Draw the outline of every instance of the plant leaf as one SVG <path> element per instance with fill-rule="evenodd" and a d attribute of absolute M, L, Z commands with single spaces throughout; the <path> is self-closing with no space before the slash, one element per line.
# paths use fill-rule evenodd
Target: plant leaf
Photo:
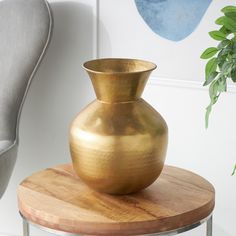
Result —
<path fill-rule="evenodd" d="M 221 32 L 225 34 L 226 35 L 230 34 L 232 32 L 229 30 L 224 26 L 223 26 L 218 30 Z"/>
<path fill-rule="evenodd" d="M 234 41 L 232 48 L 233 53 L 236 54 L 236 43 Z"/>
<path fill-rule="evenodd" d="M 233 82 L 236 82 L 236 69 L 233 69 L 231 72 L 231 78 Z"/>
<path fill-rule="evenodd" d="M 225 61 L 222 66 L 222 70 L 221 68 L 223 74 L 228 77 L 231 72 L 233 65 L 231 61 Z"/>
<path fill-rule="evenodd" d="M 220 72 L 222 69 L 222 67 L 227 58 L 227 55 L 222 55 L 224 56 L 218 56 L 217 58 L 217 62 Z"/>
<path fill-rule="evenodd" d="M 235 52 L 232 56 L 232 60 L 234 60 L 235 65 L 236 63 L 235 64 L 236 59 L 236 54 Z"/>
<path fill-rule="evenodd" d="M 225 76 L 221 76 L 218 81 L 218 90 L 217 88 L 218 92 L 226 92 L 227 91 L 227 87 L 226 78 Z"/>
<path fill-rule="evenodd" d="M 205 67 L 205 77 L 207 81 L 209 76 L 211 73 L 212 73 L 216 71 L 217 65 L 217 58 L 213 57 L 215 58 L 210 59 L 207 63 Z"/>
<path fill-rule="evenodd" d="M 236 11 L 232 12 L 229 12 L 225 13 L 225 17 L 226 16 L 230 18 L 235 21 L 236 19 Z"/>
<path fill-rule="evenodd" d="M 225 16 L 220 16 L 222 17 L 217 18 L 215 22 L 215 23 L 219 25 L 223 25 L 224 27 L 224 22 Z"/>
<path fill-rule="evenodd" d="M 207 106 L 205 116 L 205 127 L 207 130 L 209 123 L 209 117 L 212 110 L 212 104 L 211 103 Z"/>
<path fill-rule="evenodd" d="M 222 49 L 230 43 L 230 40 L 226 39 L 222 41 L 218 44 L 217 48 L 220 49 L 218 50 Z"/>
<path fill-rule="evenodd" d="M 212 105 L 214 105 L 217 101 L 219 95 L 218 92 L 218 84 L 219 84 L 218 80 L 216 80 L 212 82 L 209 89 L 209 93 L 211 100 Z"/>
<path fill-rule="evenodd" d="M 227 56 L 231 51 L 232 53 L 231 48 L 230 46 L 229 48 L 230 45 L 231 44 L 227 45 L 227 47 L 222 49 L 219 53 L 218 55 L 218 59 L 220 57 L 226 56 L 227 58 Z"/>
<path fill-rule="evenodd" d="M 227 29 L 233 32 L 236 32 L 236 22 L 230 18 L 226 16 L 223 16 L 219 18 L 215 21 L 216 24 L 225 26 Z"/>
<path fill-rule="evenodd" d="M 225 39 L 226 39 L 226 35 L 220 31 L 216 31 L 218 30 L 209 32 L 209 34 L 212 38 L 216 40 L 221 41 Z"/>
<path fill-rule="evenodd" d="M 205 82 L 204 82 L 203 86 L 206 86 L 210 84 L 216 77 L 219 73 L 215 71 L 213 72 L 207 77 Z"/>
<path fill-rule="evenodd" d="M 207 106 L 205 116 L 205 127 L 208 128 L 209 121 L 209 117 L 212 110 L 212 106 L 217 102 L 218 98 L 220 95 L 220 93 L 218 93 L 218 88 L 219 82 L 218 80 L 214 80 L 211 84 L 209 89 L 209 93 L 211 101 L 209 105 Z"/>
<path fill-rule="evenodd" d="M 233 171 L 231 175 L 233 176 L 236 172 L 236 163 L 235 165 Z"/>
<path fill-rule="evenodd" d="M 218 51 L 219 50 L 215 47 L 211 47 L 207 48 L 203 53 L 202 52 L 201 59 L 208 59 L 215 55 Z"/>
<path fill-rule="evenodd" d="M 227 6 L 222 9 L 220 10 L 224 13 L 231 12 L 236 12 L 236 6 Z"/>

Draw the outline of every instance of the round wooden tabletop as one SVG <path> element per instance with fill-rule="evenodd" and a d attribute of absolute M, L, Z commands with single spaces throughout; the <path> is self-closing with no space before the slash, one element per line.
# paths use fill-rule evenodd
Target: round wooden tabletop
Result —
<path fill-rule="evenodd" d="M 161 175 L 156 182 L 144 190 L 134 194 L 117 196 L 100 193 L 93 190 L 86 186 L 75 174 L 71 165 L 67 164 L 47 169 L 36 173 L 25 179 L 20 185 L 17 192 L 19 209 L 22 215 L 29 221 L 41 226 L 57 230 L 73 233 L 91 235 L 135 235 L 155 233 L 174 230 L 183 227 L 191 225 L 209 216 L 213 210 L 215 194 L 213 186 L 203 178 L 193 173 L 183 169 L 169 166 L 165 166 Z"/>

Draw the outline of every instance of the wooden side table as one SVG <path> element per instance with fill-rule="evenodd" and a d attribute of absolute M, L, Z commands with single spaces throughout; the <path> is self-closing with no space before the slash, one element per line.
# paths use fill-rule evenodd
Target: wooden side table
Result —
<path fill-rule="evenodd" d="M 174 167 L 166 166 L 157 181 L 145 190 L 131 195 L 114 196 L 97 192 L 86 186 L 75 174 L 71 165 L 64 165 L 44 170 L 36 173 L 25 179 L 20 185 L 17 191 L 19 210 L 23 218 L 24 236 L 29 236 L 29 223 L 42 229 L 57 235 L 67 235 L 73 236 L 81 234 L 84 235 L 147 235 L 174 235 L 194 228 L 207 221 L 207 236 L 212 236 L 212 212 L 214 208 L 214 202 L 215 194 L 213 186 L 207 181 L 201 177 L 189 171 Z"/>

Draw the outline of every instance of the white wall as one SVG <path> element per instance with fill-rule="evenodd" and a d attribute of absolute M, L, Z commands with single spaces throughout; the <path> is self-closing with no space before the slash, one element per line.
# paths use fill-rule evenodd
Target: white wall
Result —
<path fill-rule="evenodd" d="M 216 190 L 216 206 L 214 214 L 214 236 L 235 236 L 235 228 L 236 210 L 235 201 L 236 197 L 235 184 L 235 177 L 230 176 L 231 171 L 236 159 L 235 156 L 234 136 L 236 113 L 231 110 L 236 100 L 236 96 L 235 92 L 226 94 L 215 108 L 211 118 L 209 130 L 205 130 L 204 125 L 204 108 L 208 100 L 208 95 L 206 90 L 200 89 L 200 86 L 190 84 L 183 82 L 179 82 L 178 88 L 173 81 L 173 86 L 169 84 L 166 86 L 160 83 L 151 82 L 147 87 L 143 97 L 160 112 L 165 118 L 169 127 L 169 145 L 166 163 L 191 170 L 201 175 L 210 181 L 214 186 Z M 192 236 L 204 235 L 200 229 L 197 229 L 193 232 L 189 232 L 184 235 Z"/>
<path fill-rule="evenodd" d="M 169 41 L 158 36 L 149 28 L 138 13 L 134 1 L 130 0 L 100 0 L 99 56 L 104 57 L 123 57 L 140 58 L 150 60 L 157 64 L 157 68 L 144 93 L 144 98 L 164 116 L 169 126 L 169 145 L 166 163 L 191 170 L 207 178 L 216 187 L 216 206 L 214 214 L 214 236 L 235 236 L 236 204 L 235 177 L 230 176 L 236 157 L 234 141 L 234 134 L 236 113 L 233 108 L 236 102 L 236 91 L 234 87 L 229 88 L 231 92 L 223 95 L 212 113 L 209 130 L 204 129 L 204 113 L 209 101 L 207 89 L 202 89 L 205 62 L 199 58 L 205 48 L 216 45 L 215 41 L 208 36 L 208 32 L 219 28 L 213 23 L 220 15 L 220 9 L 227 5 L 235 5 L 235 0 L 213 0 L 204 17 L 194 32 L 185 39 L 179 42 Z M 204 235 L 202 227 L 183 234 L 190 236 Z"/>
<path fill-rule="evenodd" d="M 170 136 L 167 159 L 167 163 L 192 170 L 206 178 L 213 183 L 216 189 L 216 207 L 214 215 L 214 236 L 235 236 L 236 207 L 234 201 L 236 199 L 235 178 L 230 176 L 233 165 L 236 160 L 234 137 L 236 114 L 233 108 L 236 102 L 236 91 L 233 87 L 230 93 L 223 95 L 219 102 L 215 107 L 211 117 L 209 130 L 204 130 L 204 109 L 208 102 L 208 92 L 201 87 L 204 68 L 204 62 L 200 61 L 199 56 L 203 48 L 209 46 L 213 41 L 207 36 L 207 32 L 215 28 L 213 22 L 222 6 L 235 3 L 233 0 L 213 0 L 206 17 L 193 34 L 181 42 L 176 43 L 164 40 L 149 30 L 135 10 L 133 0 L 100 0 L 99 23 L 99 53 L 101 57 L 136 57 L 151 60 L 158 64 L 158 69 L 147 86 L 143 97 L 161 113 L 168 123 Z M 96 24 L 94 18 L 96 11 L 96 0 L 79 0 L 65 1 L 51 1 L 55 22 L 55 26 L 53 38 L 47 54 L 33 82 L 24 106 L 20 128 L 20 146 L 18 160 L 8 189 L 0 203 L 0 235 L 21 235 L 21 220 L 17 212 L 16 191 L 17 186 L 21 180 L 33 172 L 56 164 L 70 161 L 67 136 L 69 123 L 80 109 L 88 103 L 94 96 L 92 87 L 88 78 L 81 68 L 81 64 L 86 60 L 93 58 L 96 54 L 96 45 L 94 41 L 96 37 Z M 182 235 L 189 236 L 195 236 L 204 235 L 204 226 Z M 31 236 L 48 235 L 34 229 Z"/>

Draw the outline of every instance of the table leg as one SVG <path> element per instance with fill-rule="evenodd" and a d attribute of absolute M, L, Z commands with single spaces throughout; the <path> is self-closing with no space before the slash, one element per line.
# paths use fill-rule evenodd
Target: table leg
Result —
<path fill-rule="evenodd" d="M 207 223 L 206 229 L 207 233 L 206 231 L 206 236 L 212 236 L 212 215 L 207 221 L 206 225 Z"/>
<path fill-rule="evenodd" d="M 24 219 L 23 220 L 23 236 L 30 236 L 29 231 L 29 226 L 28 222 Z"/>

